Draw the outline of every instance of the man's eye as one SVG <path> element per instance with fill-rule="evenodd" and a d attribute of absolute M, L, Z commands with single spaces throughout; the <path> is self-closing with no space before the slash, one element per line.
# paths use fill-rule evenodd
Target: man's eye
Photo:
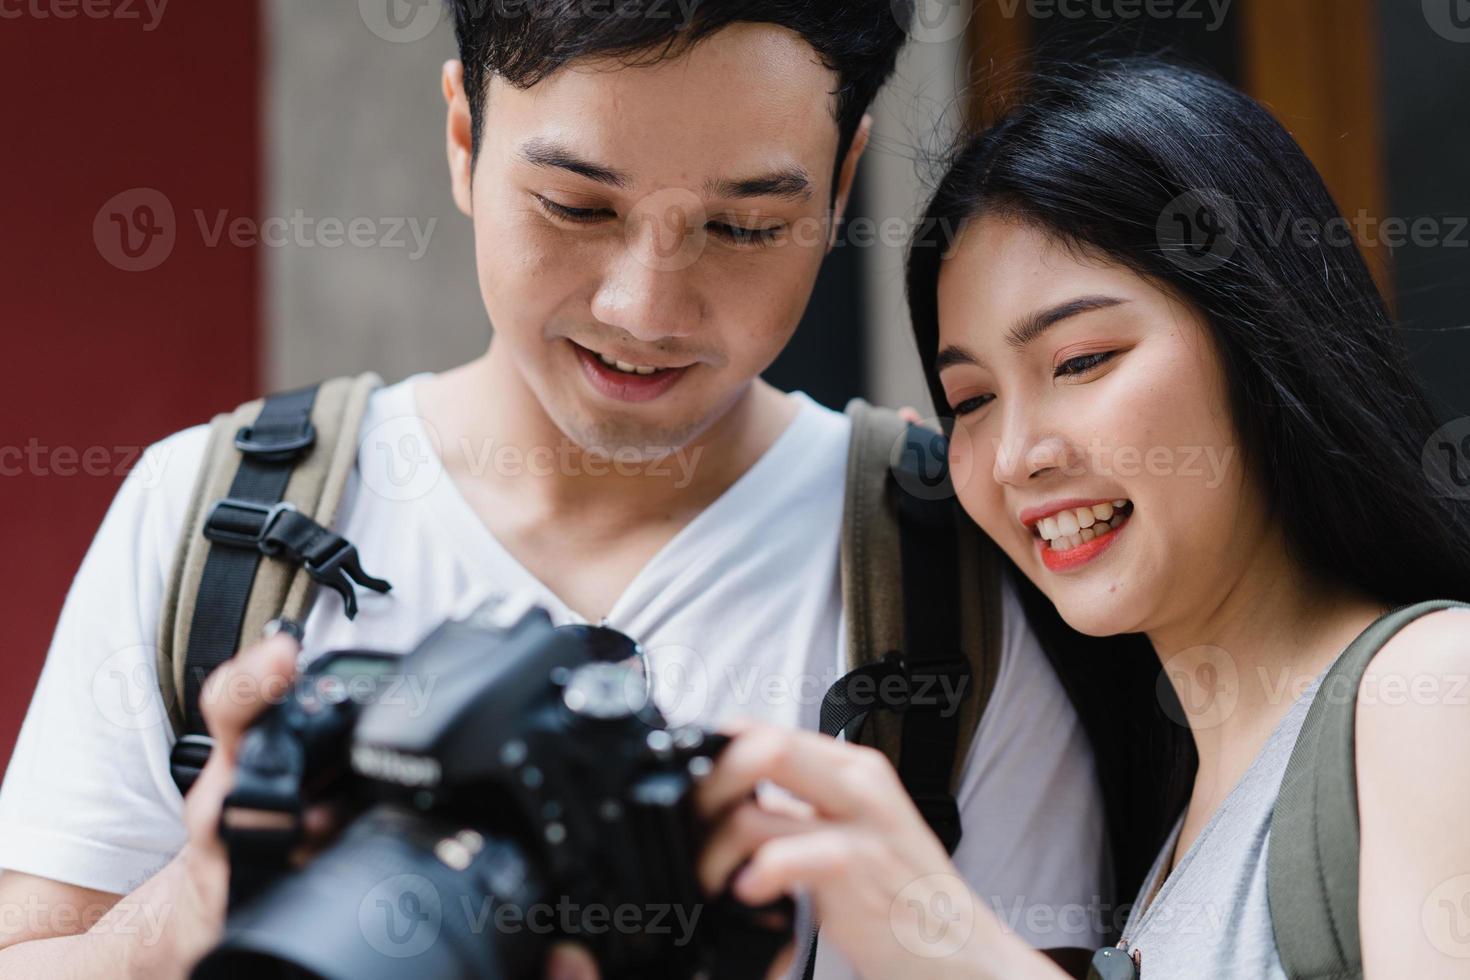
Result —
<path fill-rule="evenodd" d="M 962 417 L 977 411 L 993 400 L 994 395 L 982 395 L 967 399 L 951 406 L 951 410 L 956 418 Z"/>
<path fill-rule="evenodd" d="M 593 223 L 614 216 L 609 209 L 581 208 L 567 206 L 540 195 L 534 195 L 543 208 L 554 217 L 574 223 Z"/>
<path fill-rule="evenodd" d="M 1099 353 L 1079 356 L 1069 359 L 1061 364 L 1056 370 L 1055 376 L 1060 377 L 1066 375 L 1080 375 L 1088 372 L 1115 356 L 1115 351 Z"/>
<path fill-rule="evenodd" d="M 765 245 L 775 240 L 781 230 L 780 226 L 765 228 L 752 228 L 720 222 L 710 222 L 706 227 L 711 232 L 736 244 L 747 245 Z"/>

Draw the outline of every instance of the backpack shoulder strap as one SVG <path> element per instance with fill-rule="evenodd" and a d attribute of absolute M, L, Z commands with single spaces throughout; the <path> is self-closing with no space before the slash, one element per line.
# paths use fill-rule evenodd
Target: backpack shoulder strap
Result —
<path fill-rule="evenodd" d="M 352 582 L 385 592 L 388 584 L 362 574 L 352 545 L 326 529 L 333 523 L 357 455 L 359 426 L 370 394 L 382 381 L 371 373 L 330 380 L 315 386 L 252 401 L 212 420 L 205 458 L 197 476 L 161 605 L 157 663 L 159 684 L 176 737 L 176 782 L 181 769 L 189 782 L 208 753 L 209 741 L 197 703 L 204 676 L 237 651 L 242 638 L 254 638 L 273 618 L 303 619 L 320 583 L 343 592 L 349 615 L 356 614 Z"/>
<path fill-rule="evenodd" d="M 943 435 L 905 422 L 895 413 L 855 399 L 846 408 L 852 427 L 847 465 L 840 562 L 849 673 L 832 686 L 823 702 L 822 730 L 876 746 L 888 755 L 925 818 L 952 852 L 961 831 L 955 797 L 968 749 L 996 678 L 1000 657 L 1000 564 L 993 544 L 959 511 L 947 470 L 947 447 Z"/>
<path fill-rule="evenodd" d="M 1362 977 L 1358 912 L 1359 882 L 1359 828 L 1354 729 L 1358 688 L 1371 661 L 1393 635 L 1421 615 L 1447 608 L 1470 608 L 1470 604 L 1449 600 L 1434 600 L 1401 607 L 1383 615 L 1356 638 L 1330 668 L 1304 720 L 1285 771 L 1272 816 L 1267 863 L 1268 899 L 1277 948 L 1287 976 L 1293 980 Z"/>

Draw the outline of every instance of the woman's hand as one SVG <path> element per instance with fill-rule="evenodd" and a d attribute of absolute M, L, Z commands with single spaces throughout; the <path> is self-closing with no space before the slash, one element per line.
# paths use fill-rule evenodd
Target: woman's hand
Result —
<path fill-rule="evenodd" d="M 875 749 L 843 743 L 816 733 L 752 723 L 726 727 L 737 734 L 697 793 L 701 815 L 715 826 L 699 864 L 700 882 L 710 894 L 719 894 L 734 873 L 734 897 L 753 906 L 804 890 L 813 902 L 824 943 L 835 945 L 864 976 L 983 977 L 1060 977 L 1064 974 L 1007 931 L 967 886 L 909 798 L 891 764 Z M 797 796 L 796 800 L 756 789 L 767 780 Z"/>

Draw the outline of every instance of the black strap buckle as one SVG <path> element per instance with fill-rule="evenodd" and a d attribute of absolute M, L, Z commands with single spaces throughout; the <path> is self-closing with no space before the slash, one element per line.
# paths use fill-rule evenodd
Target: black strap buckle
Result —
<path fill-rule="evenodd" d="M 182 794 L 186 794 L 198 778 L 209 758 L 215 742 L 209 735 L 187 734 L 180 737 L 171 751 L 170 760 L 170 770 L 174 782 Z"/>
<path fill-rule="evenodd" d="M 266 540 L 268 534 L 283 513 L 296 511 L 295 505 L 284 501 L 271 505 L 234 498 L 224 498 L 214 504 L 204 524 L 203 534 L 210 541 L 241 548 L 257 548 L 266 554 L 272 554 Z"/>
<path fill-rule="evenodd" d="M 265 553 L 302 564 L 315 581 L 331 588 L 342 597 L 347 618 L 354 619 L 358 609 L 353 583 L 379 593 L 387 593 L 391 588 L 390 583 L 367 574 L 362 568 L 357 550 L 352 543 L 324 527 L 304 514 L 293 512 L 267 529 L 262 537 L 260 546 Z"/>
<path fill-rule="evenodd" d="M 297 434 L 292 435 L 280 432 L 257 433 L 254 426 L 245 426 L 237 430 L 234 442 L 237 449 L 247 456 L 262 462 L 288 462 L 295 459 L 313 446 L 316 440 L 316 429 L 307 419 Z"/>

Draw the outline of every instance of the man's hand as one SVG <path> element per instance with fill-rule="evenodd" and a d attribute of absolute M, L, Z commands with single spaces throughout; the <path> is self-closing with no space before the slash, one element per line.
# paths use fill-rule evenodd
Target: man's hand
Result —
<path fill-rule="evenodd" d="M 228 853 L 217 832 L 224 801 L 234 787 L 239 746 L 247 730 L 268 707 L 282 701 L 294 676 L 299 644 L 284 630 L 246 650 L 217 668 L 206 681 L 201 692 L 201 709 L 214 746 L 205 767 L 185 798 L 184 819 L 189 840 L 166 871 L 176 871 L 179 903 L 171 917 L 175 925 L 172 956 L 178 966 L 190 967 L 219 939 L 227 904 L 229 874 Z"/>
<path fill-rule="evenodd" d="M 217 830 L 224 799 L 234 787 L 237 752 L 245 732 L 262 712 L 285 696 L 294 675 L 298 644 L 288 633 L 279 633 L 226 662 L 209 677 L 201 694 L 201 708 L 215 745 L 208 762 L 185 799 L 184 816 L 188 837 L 185 845 L 168 865 L 130 894 L 122 897 L 81 935 L 32 936 L 0 951 L 0 977 L 60 978 L 135 978 L 185 980 L 196 961 L 218 941 L 224 921 L 228 890 L 228 856 Z M 7 900 L 20 901 L 23 892 L 56 883 L 5 874 Z M 58 884 L 64 895 L 86 891 Z M 158 929 L 139 929 L 139 921 L 158 923 Z M 308 820 L 308 832 L 321 829 Z"/>

